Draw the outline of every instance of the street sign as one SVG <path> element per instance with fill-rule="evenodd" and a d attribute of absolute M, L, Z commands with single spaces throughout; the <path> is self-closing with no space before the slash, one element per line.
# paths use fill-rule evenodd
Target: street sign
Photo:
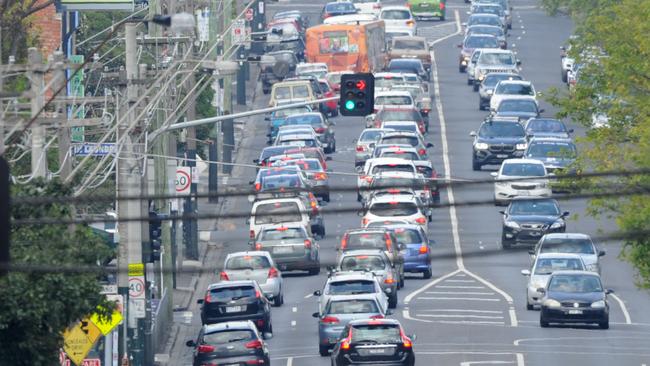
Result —
<path fill-rule="evenodd" d="M 99 359 L 84 359 L 82 363 L 82 366 L 101 366 L 101 360 Z M 70 360 L 65 360 L 65 363 L 61 364 L 64 366 L 71 366 Z"/>
<path fill-rule="evenodd" d="M 101 335 L 101 331 L 88 319 L 84 319 L 71 328 L 64 332 L 64 349 L 67 355 L 74 364 L 78 366 L 83 366 L 83 361 L 88 353 L 92 348 Z"/>
<path fill-rule="evenodd" d="M 138 277 L 130 277 L 129 280 L 129 297 L 132 298 L 140 298 L 144 297 L 144 292 L 145 288 L 144 281 L 142 278 Z"/>
<path fill-rule="evenodd" d="M 186 194 L 190 193 L 190 189 L 192 181 L 191 173 L 191 167 L 178 167 L 176 171 L 175 189 L 177 194 Z"/>
<path fill-rule="evenodd" d="M 253 17 L 254 13 L 253 8 L 248 8 L 245 13 L 245 17 L 248 22 L 249 20 L 249 22 L 253 20 Z"/>
<path fill-rule="evenodd" d="M 93 313 L 90 318 L 91 321 L 103 335 L 109 334 L 114 328 L 120 324 L 123 318 L 121 311 L 121 305 L 118 304 L 118 309 L 114 310 L 110 319 L 102 319 L 97 313 Z M 120 296 L 121 299 L 121 295 L 116 295 Z"/>
<path fill-rule="evenodd" d="M 129 327 L 133 327 L 137 324 L 136 319 L 145 317 L 145 288 L 144 265 L 143 263 L 132 263 L 128 265 L 129 283 L 129 290 L 128 313 L 129 320 L 128 318 Z"/>
<path fill-rule="evenodd" d="M 103 144 L 84 142 L 86 143 L 76 143 L 71 145 L 71 151 L 74 156 L 96 156 L 100 157 L 108 155 L 114 155 L 117 151 L 115 143 L 101 143 Z"/>
<path fill-rule="evenodd" d="M 241 44 L 245 42 L 246 38 L 246 31 L 245 29 L 246 25 L 246 21 L 243 19 L 237 19 L 233 21 L 232 26 L 232 30 L 231 34 L 232 38 L 232 43 L 235 44 Z"/>

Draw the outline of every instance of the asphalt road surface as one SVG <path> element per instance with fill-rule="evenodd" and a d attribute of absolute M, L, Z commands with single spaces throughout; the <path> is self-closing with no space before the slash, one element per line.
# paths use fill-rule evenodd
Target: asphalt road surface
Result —
<path fill-rule="evenodd" d="M 429 236 L 436 241 L 433 252 L 434 278 L 424 281 L 420 275 L 407 276 L 406 286 L 399 293 L 399 303 L 393 317 L 399 319 L 408 332 L 418 335 L 414 347 L 418 365 L 469 365 L 492 364 L 541 365 L 650 365 L 650 294 L 636 288 L 633 269 L 617 257 L 622 245 L 617 242 L 598 242 L 608 253 L 603 259 L 603 280 L 606 287 L 616 291 L 611 298 L 610 330 L 603 330 L 590 326 L 567 326 L 539 328 L 539 311 L 527 311 L 525 305 L 525 279 L 519 272 L 529 266 L 528 248 L 500 250 L 501 221 L 500 208 L 487 204 L 436 209 Z M 478 111 L 478 96 L 466 83 L 466 75 L 458 72 L 458 43 L 462 40 L 458 27 L 467 16 L 468 5 L 459 0 L 449 0 L 447 22 L 418 22 L 418 33 L 438 42 L 434 46 L 435 64 L 430 88 L 436 108 L 431 113 L 431 127 L 426 139 L 436 145 L 429 153 L 440 176 L 460 180 L 491 180 L 488 170 L 472 172 L 470 131 L 477 129 L 486 112 Z M 326 270 L 318 276 L 285 273 L 285 305 L 272 310 L 274 337 L 269 342 L 273 365 L 330 365 L 329 358 L 318 356 L 317 320 L 310 315 L 317 310 L 317 299 L 310 294 L 325 284 Z M 522 62 L 522 75 L 533 82 L 538 91 L 561 86 L 559 48 L 572 32 L 572 22 L 566 17 L 549 17 L 531 0 L 513 0 L 513 27 L 508 42 Z M 332 187 L 354 186 L 354 142 L 363 128 L 363 118 L 336 117 L 337 152 L 332 156 L 330 180 Z M 360 218 L 353 212 L 325 213 L 327 236 L 320 241 L 322 263 L 333 264 L 336 244 L 345 230 L 359 226 Z M 561 201 L 562 209 L 572 212 L 566 232 L 581 232 L 596 236 L 616 230 L 612 221 L 594 219 L 586 215 L 587 202 L 581 200 Z M 228 230 L 219 232 L 224 242 L 223 250 L 209 252 L 211 265 L 222 264 L 224 253 L 247 249 L 247 226 L 244 219 L 233 219 Z M 494 185 L 487 183 L 478 185 L 452 185 L 442 191 L 442 202 L 492 201 Z M 324 1 L 291 1 L 268 3 L 269 12 L 297 9 L 309 14 L 313 22 L 317 21 Z M 260 115 L 258 122 L 240 151 L 251 162 L 265 144 L 266 123 Z M 354 191 L 333 193 L 331 201 L 324 211 L 340 208 L 359 208 Z M 191 365 L 191 350 L 184 345 L 186 339 L 180 339 L 171 357 L 181 365 Z M 200 328 L 199 308 L 194 303 L 192 323 L 184 336 L 195 337 Z M 217 278 L 213 274 L 207 274 L 199 280 L 198 293 Z M 258 90 L 254 108 L 266 106 L 269 99 Z M 234 205 L 239 212 L 249 210 L 250 204 L 241 196 Z M 245 177 L 238 177 L 237 182 L 246 182 L 254 177 L 254 169 L 250 169 Z M 579 137 L 585 131 L 567 121 Z M 552 107 L 542 104 L 547 116 L 553 114 Z"/>

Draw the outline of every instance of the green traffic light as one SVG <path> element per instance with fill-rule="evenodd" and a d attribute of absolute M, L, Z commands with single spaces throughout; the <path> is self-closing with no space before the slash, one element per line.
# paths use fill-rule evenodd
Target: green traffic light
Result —
<path fill-rule="evenodd" d="M 345 102 L 345 108 L 350 111 L 354 110 L 355 108 L 355 102 L 351 100 L 349 100 Z"/>

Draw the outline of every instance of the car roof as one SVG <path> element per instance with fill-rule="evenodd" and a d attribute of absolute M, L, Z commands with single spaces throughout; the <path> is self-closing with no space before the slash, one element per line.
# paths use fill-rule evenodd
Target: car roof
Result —
<path fill-rule="evenodd" d="M 221 331 L 229 329 L 242 330 L 255 330 L 255 325 L 249 320 L 244 321 L 231 321 L 219 323 L 211 324 L 207 324 L 203 326 L 203 330 L 204 334 L 207 334 Z"/>
<path fill-rule="evenodd" d="M 397 37 L 393 37 L 393 41 L 398 40 L 414 40 L 421 41 L 426 43 L 426 39 L 425 37 L 415 36 L 395 36 Z"/>
<path fill-rule="evenodd" d="M 523 80 L 502 80 L 498 82 L 500 83 L 498 84 L 513 84 L 528 85 L 532 85 L 532 83 L 531 81 Z"/>
<path fill-rule="evenodd" d="M 389 10 L 406 10 L 410 11 L 410 9 L 408 7 L 404 6 L 399 6 L 393 5 L 395 6 L 384 6 L 382 9 L 382 11 Z"/>
<path fill-rule="evenodd" d="M 367 160 L 367 162 L 370 162 L 370 165 L 374 165 L 399 164 L 412 164 L 410 160 L 400 158 L 388 157 L 383 157 L 379 158 L 372 158 Z"/>
<path fill-rule="evenodd" d="M 378 300 L 377 295 L 376 293 L 363 293 L 363 294 L 335 295 L 331 295 L 329 299 L 328 304 L 335 301 L 358 300 L 373 300 L 377 301 Z"/>
<path fill-rule="evenodd" d="M 517 158 L 513 158 L 515 159 L 507 159 L 502 162 L 502 164 L 516 163 L 523 164 L 527 164 L 544 165 L 542 164 L 544 163 L 539 160 L 535 159 Z"/>
<path fill-rule="evenodd" d="M 382 138 L 387 137 L 389 137 L 401 135 L 412 137 L 420 137 L 422 136 L 418 133 L 420 132 L 406 131 L 387 131 Z"/>
<path fill-rule="evenodd" d="M 551 276 L 564 275 L 588 275 L 600 278 L 600 275 L 597 273 L 592 271 L 582 270 L 558 270 L 552 272 Z"/>
<path fill-rule="evenodd" d="M 405 203 L 412 203 L 417 204 L 416 198 L 411 195 L 399 194 L 394 195 L 390 195 L 375 197 L 373 199 L 368 205 L 370 206 L 377 203 L 388 203 L 392 202 Z"/>
<path fill-rule="evenodd" d="M 388 178 L 418 178 L 420 174 L 416 173 L 399 171 L 387 171 L 376 174 L 372 174 L 375 179 Z M 404 159 L 404 160 L 408 161 L 412 161 L 410 160 Z"/>
<path fill-rule="evenodd" d="M 237 280 L 233 281 L 227 281 L 215 283 L 213 283 L 208 286 L 208 290 L 210 290 L 220 288 L 236 287 L 241 286 L 251 286 L 255 287 L 256 281 L 252 280 Z"/>
<path fill-rule="evenodd" d="M 541 253 L 536 256 L 536 260 L 543 259 L 551 259 L 555 258 L 560 259 L 579 259 L 583 258 L 578 254 L 570 253 Z"/>
<path fill-rule="evenodd" d="M 382 152 L 386 151 L 393 152 L 398 151 L 417 152 L 416 148 L 409 145 L 403 146 L 393 146 L 389 144 L 383 144 L 379 146 L 383 147 L 382 148 Z M 412 124 L 416 122 L 414 122 L 409 123 Z"/>
<path fill-rule="evenodd" d="M 347 271 L 343 272 L 333 272 L 331 276 L 327 280 L 328 283 L 335 282 L 342 282 L 354 280 L 372 280 L 375 278 L 373 272 L 351 271 Z"/>
<path fill-rule="evenodd" d="M 543 239 L 587 239 L 591 240 L 591 238 L 589 235 L 581 233 L 551 233 L 544 235 Z"/>
<path fill-rule="evenodd" d="M 410 92 L 402 90 L 392 90 L 388 91 L 381 91 L 375 94 L 375 98 L 382 96 L 407 96 L 412 97 L 410 93 Z"/>

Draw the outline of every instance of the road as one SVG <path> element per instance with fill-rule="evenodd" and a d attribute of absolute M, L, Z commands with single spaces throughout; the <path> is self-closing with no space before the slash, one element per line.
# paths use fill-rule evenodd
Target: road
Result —
<path fill-rule="evenodd" d="M 650 312 L 645 308 L 650 302 L 650 295 L 637 289 L 634 284 L 634 273 L 629 265 L 617 258 L 621 243 L 597 243 L 609 253 L 604 259 L 603 271 L 604 285 L 615 290 L 616 297 L 611 299 L 611 329 L 605 330 L 589 327 L 565 327 L 539 328 L 539 311 L 527 311 L 525 305 L 525 279 L 519 272 L 530 264 L 526 247 L 503 252 L 500 248 L 501 220 L 499 208 L 486 204 L 436 209 L 429 231 L 434 241 L 434 278 L 425 282 L 420 276 L 408 276 L 405 288 L 400 291 L 399 304 L 393 316 L 401 321 L 409 333 L 416 333 L 417 365 L 468 365 L 491 364 L 543 365 L 642 365 L 650 362 Z M 449 0 L 447 22 L 419 22 L 419 32 L 432 40 L 439 39 L 435 47 L 434 81 L 430 87 L 437 107 L 431 114 L 431 131 L 425 138 L 436 145 L 430 154 L 439 175 L 456 180 L 491 180 L 488 170 L 477 172 L 471 170 L 471 139 L 468 133 L 477 128 L 486 114 L 478 110 L 478 96 L 465 84 L 466 76 L 457 71 L 458 44 L 461 40 L 453 14 L 457 10 L 462 22 L 468 7 L 460 0 Z M 326 275 L 324 270 L 320 276 L 285 273 L 285 304 L 280 308 L 273 308 L 272 320 L 275 333 L 269 344 L 274 365 L 330 365 L 329 359 L 317 355 L 317 322 L 310 315 L 317 310 L 317 300 L 310 295 L 325 284 Z M 559 46 L 571 35 L 572 24 L 568 18 L 551 18 L 538 9 L 534 0 L 514 0 L 514 20 L 509 43 L 522 61 L 522 74 L 541 91 L 560 86 Z M 354 142 L 363 128 L 363 118 L 337 117 L 336 121 L 337 153 L 333 154 L 331 181 L 333 187 L 354 186 L 353 167 Z M 334 247 L 346 229 L 357 227 L 360 221 L 353 211 L 326 213 L 327 237 L 320 241 L 322 263 L 332 265 L 335 255 Z M 586 215 L 587 203 L 582 200 L 562 201 L 562 208 L 573 213 L 567 231 L 597 235 L 616 229 L 611 221 L 592 219 Z M 220 225 L 231 229 L 218 233 L 224 250 L 209 252 L 207 261 L 212 265 L 222 264 L 224 253 L 247 249 L 247 228 L 242 218 Z M 451 185 L 442 192 L 442 202 L 491 201 L 493 187 L 490 183 L 477 185 Z M 240 151 L 242 161 L 250 163 L 265 144 L 265 122 L 260 118 L 247 122 L 251 129 Z M 200 328 L 198 308 L 195 303 L 190 309 L 193 313 L 192 323 L 181 334 L 171 358 L 179 365 L 191 365 L 191 350 L 184 345 L 185 340 L 195 337 Z M 298 9 L 309 14 L 313 21 L 317 20 L 324 1 L 318 0 L 308 3 L 294 0 L 268 4 L 269 12 Z M 353 191 L 335 193 L 325 211 L 346 208 L 352 210 L 359 207 Z M 250 206 L 245 197 L 239 197 L 232 206 L 244 213 Z M 212 274 L 205 274 L 198 283 L 199 292 L 211 282 L 218 279 Z M 259 92 L 254 108 L 266 106 L 267 99 Z M 255 176 L 251 168 L 238 182 L 246 182 Z M 580 126 L 572 126 L 580 136 L 584 131 Z M 552 115 L 552 108 L 546 104 L 546 115 Z"/>

